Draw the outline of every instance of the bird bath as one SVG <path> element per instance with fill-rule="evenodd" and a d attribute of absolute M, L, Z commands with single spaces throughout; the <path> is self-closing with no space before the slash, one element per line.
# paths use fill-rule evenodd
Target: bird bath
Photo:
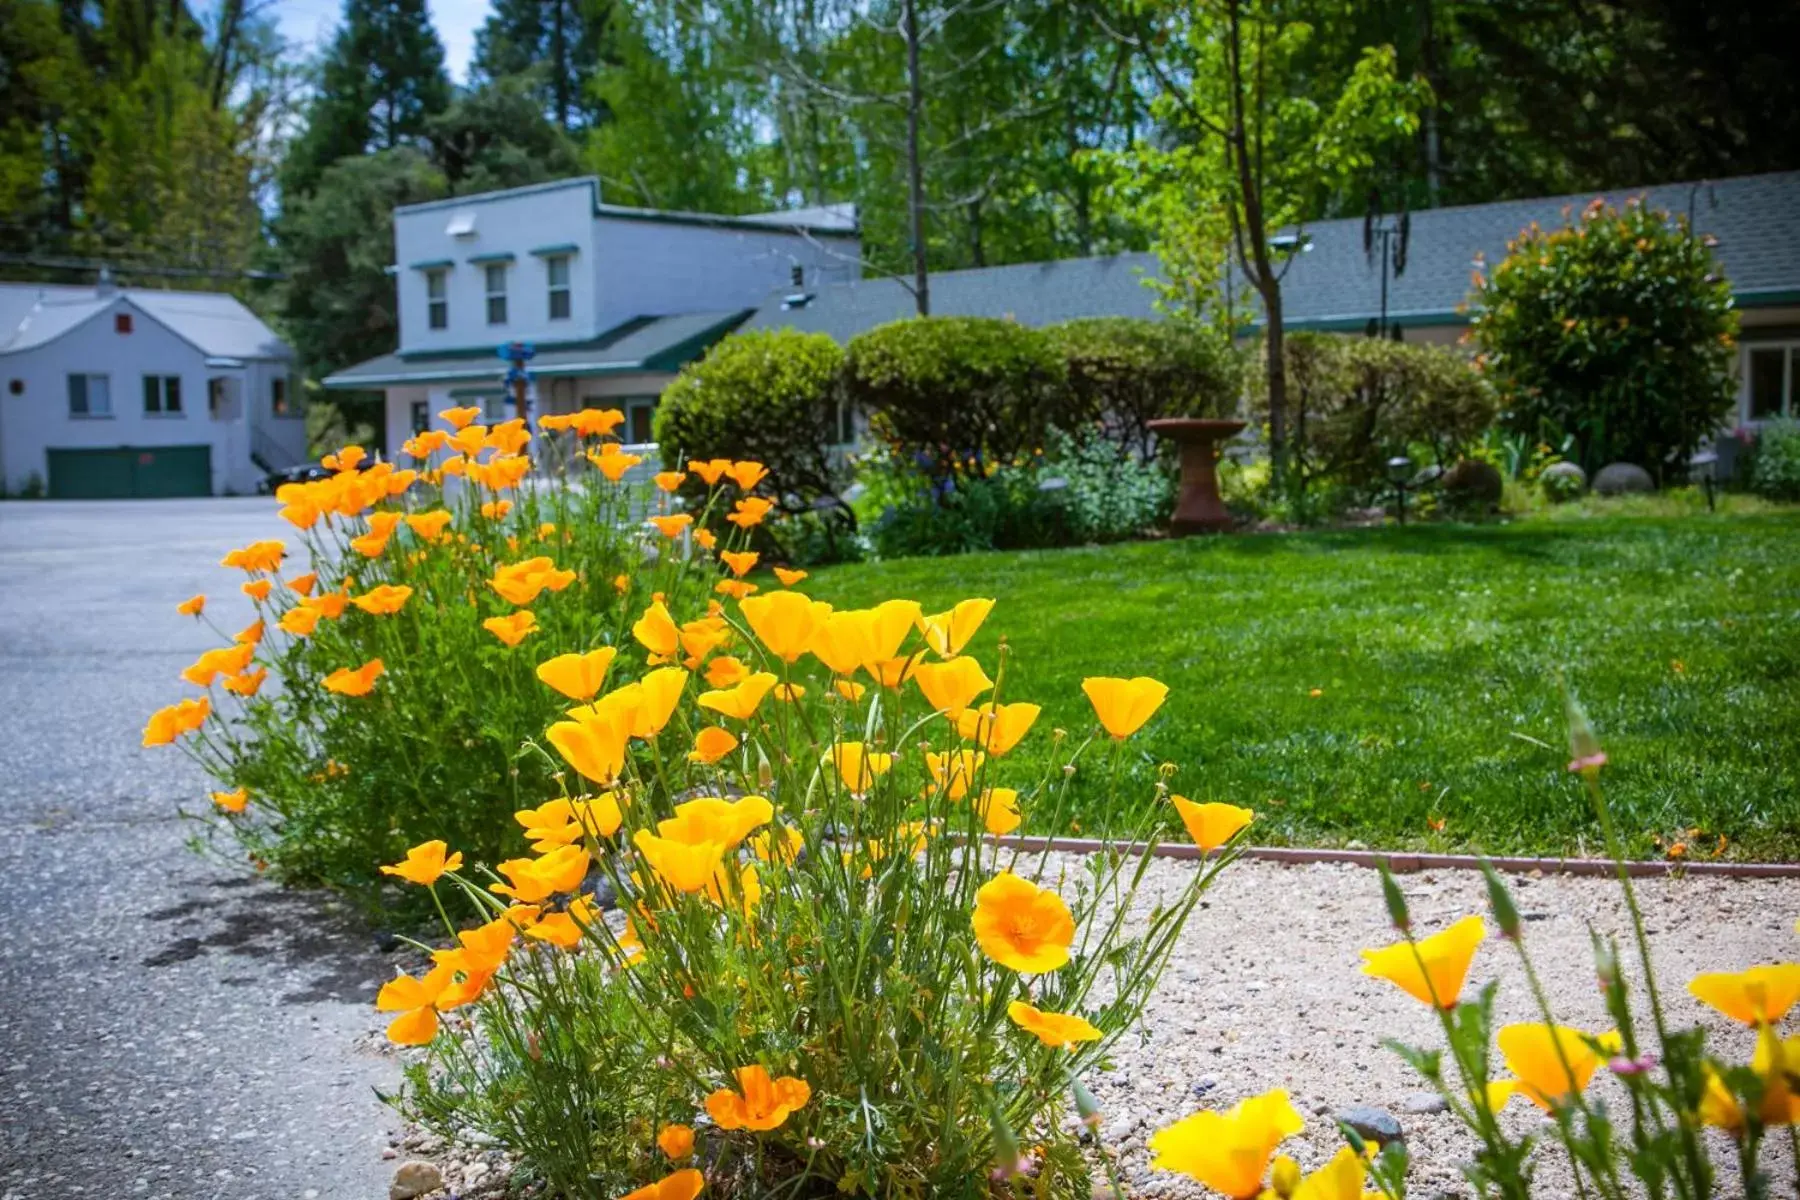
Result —
<path fill-rule="evenodd" d="M 1171 522 L 1171 531 L 1178 535 L 1222 531 L 1231 527 L 1233 520 L 1220 497 L 1216 472 L 1220 443 L 1244 430 L 1247 422 L 1231 419 L 1165 418 L 1147 422 L 1151 431 L 1176 443 L 1180 448 L 1180 489 Z"/>

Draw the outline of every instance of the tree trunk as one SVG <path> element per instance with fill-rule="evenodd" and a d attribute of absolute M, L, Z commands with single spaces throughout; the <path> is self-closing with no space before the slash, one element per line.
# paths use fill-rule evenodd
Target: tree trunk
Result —
<path fill-rule="evenodd" d="M 1434 17 L 1435 0 L 1419 0 L 1421 51 L 1421 72 L 1432 91 L 1432 97 L 1423 114 L 1422 131 L 1428 194 L 1431 208 L 1438 206 L 1441 178 L 1439 124 L 1441 80 L 1439 76 L 1435 42 Z"/>
<path fill-rule="evenodd" d="M 570 127 L 570 99 L 566 44 L 565 11 L 566 0 L 553 0 L 552 40 L 553 100 L 555 108 L 557 125 L 566 132 Z"/>
<path fill-rule="evenodd" d="M 920 127 L 923 105 L 917 0 L 903 0 L 902 28 L 906 44 L 908 94 L 907 117 L 907 155 L 909 221 L 914 274 L 914 292 L 917 314 L 924 317 L 930 314 L 927 256 L 924 234 L 924 193 L 920 141 Z"/>
<path fill-rule="evenodd" d="M 1269 404 L 1269 430 L 1272 478 L 1278 483 L 1285 478 L 1288 460 L 1286 429 L 1287 405 L 1287 381 L 1284 344 L 1285 340 L 1279 282 L 1262 293 L 1265 315 L 1266 380 Z"/>

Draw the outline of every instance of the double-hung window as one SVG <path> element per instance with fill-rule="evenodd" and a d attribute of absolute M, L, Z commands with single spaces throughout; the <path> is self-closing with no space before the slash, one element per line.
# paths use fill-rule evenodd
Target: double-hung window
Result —
<path fill-rule="evenodd" d="M 1752 422 L 1800 415 L 1800 342 L 1753 344 L 1746 345 L 1745 417 Z"/>
<path fill-rule="evenodd" d="M 182 414 L 181 379 L 178 375 L 147 375 L 143 376 L 144 414 L 155 416 L 177 416 Z"/>
<path fill-rule="evenodd" d="M 486 305 L 486 320 L 489 325 L 504 325 L 507 321 L 507 297 L 506 293 L 507 275 L 506 265 L 501 263 L 491 263 L 484 266 L 484 274 Z"/>
<path fill-rule="evenodd" d="M 571 313 L 570 259 L 567 255 L 554 255 L 545 259 L 548 293 L 548 313 L 551 320 L 568 319 Z"/>
<path fill-rule="evenodd" d="M 427 295 L 428 327 L 433 330 L 447 329 L 448 318 L 447 271 L 441 268 L 426 271 L 425 275 Z"/>
<path fill-rule="evenodd" d="M 110 383 L 109 376 L 102 374 L 71 373 L 67 377 L 69 412 L 72 418 L 108 418 L 112 416 L 110 400 Z"/>

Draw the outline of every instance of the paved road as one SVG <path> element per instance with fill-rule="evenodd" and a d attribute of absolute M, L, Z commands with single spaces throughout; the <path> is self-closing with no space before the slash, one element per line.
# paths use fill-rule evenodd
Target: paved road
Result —
<path fill-rule="evenodd" d="M 237 575 L 215 565 L 224 550 L 258 537 L 283 536 L 268 500 L 0 503 L 0 1200 L 118 1197 L 357 1200 L 384 1196 L 392 1167 L 379 1153 L 399 1121 L 373 1095 L 398 1079 L 392 1061 L 364 1047 L 376 1023 L 368 1005 L 386 969 L 370 935 L 320 897 L 288 894 L 189 852 L 177 807 L 205 805 L 205 780 L 175 748 L 140 749 L 144 717 L 182 692 L 176 674 L 216 636 L 173 610 L 181 598 L 206 590 L 223 629 L 238 629 L 252 618 Z"/>

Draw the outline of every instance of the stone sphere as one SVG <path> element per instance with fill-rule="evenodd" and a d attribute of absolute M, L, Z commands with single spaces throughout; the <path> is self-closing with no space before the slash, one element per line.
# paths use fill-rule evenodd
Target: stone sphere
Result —
<path fill-rule="evenodd" d="M 1578 464 L 1566 461 L 1555 463 L 1544 469 L 1539 478 L 1540 486 L 1545 496 L 1553 502 L 1560 503 L 1578 498 L 1586 490 L 1587 480 L 1585 473 Z"/>
<path fill-rule="evenodd" d="M 1598 471 L 1593 482 L 1593 491 L 1602 496 L 1614 496 L 1638 493 L 1648 493 L 1655 490 L 1654 480 L 1647 470 L 1634 464 L 1620 462 L 1607 465 Z"/>

